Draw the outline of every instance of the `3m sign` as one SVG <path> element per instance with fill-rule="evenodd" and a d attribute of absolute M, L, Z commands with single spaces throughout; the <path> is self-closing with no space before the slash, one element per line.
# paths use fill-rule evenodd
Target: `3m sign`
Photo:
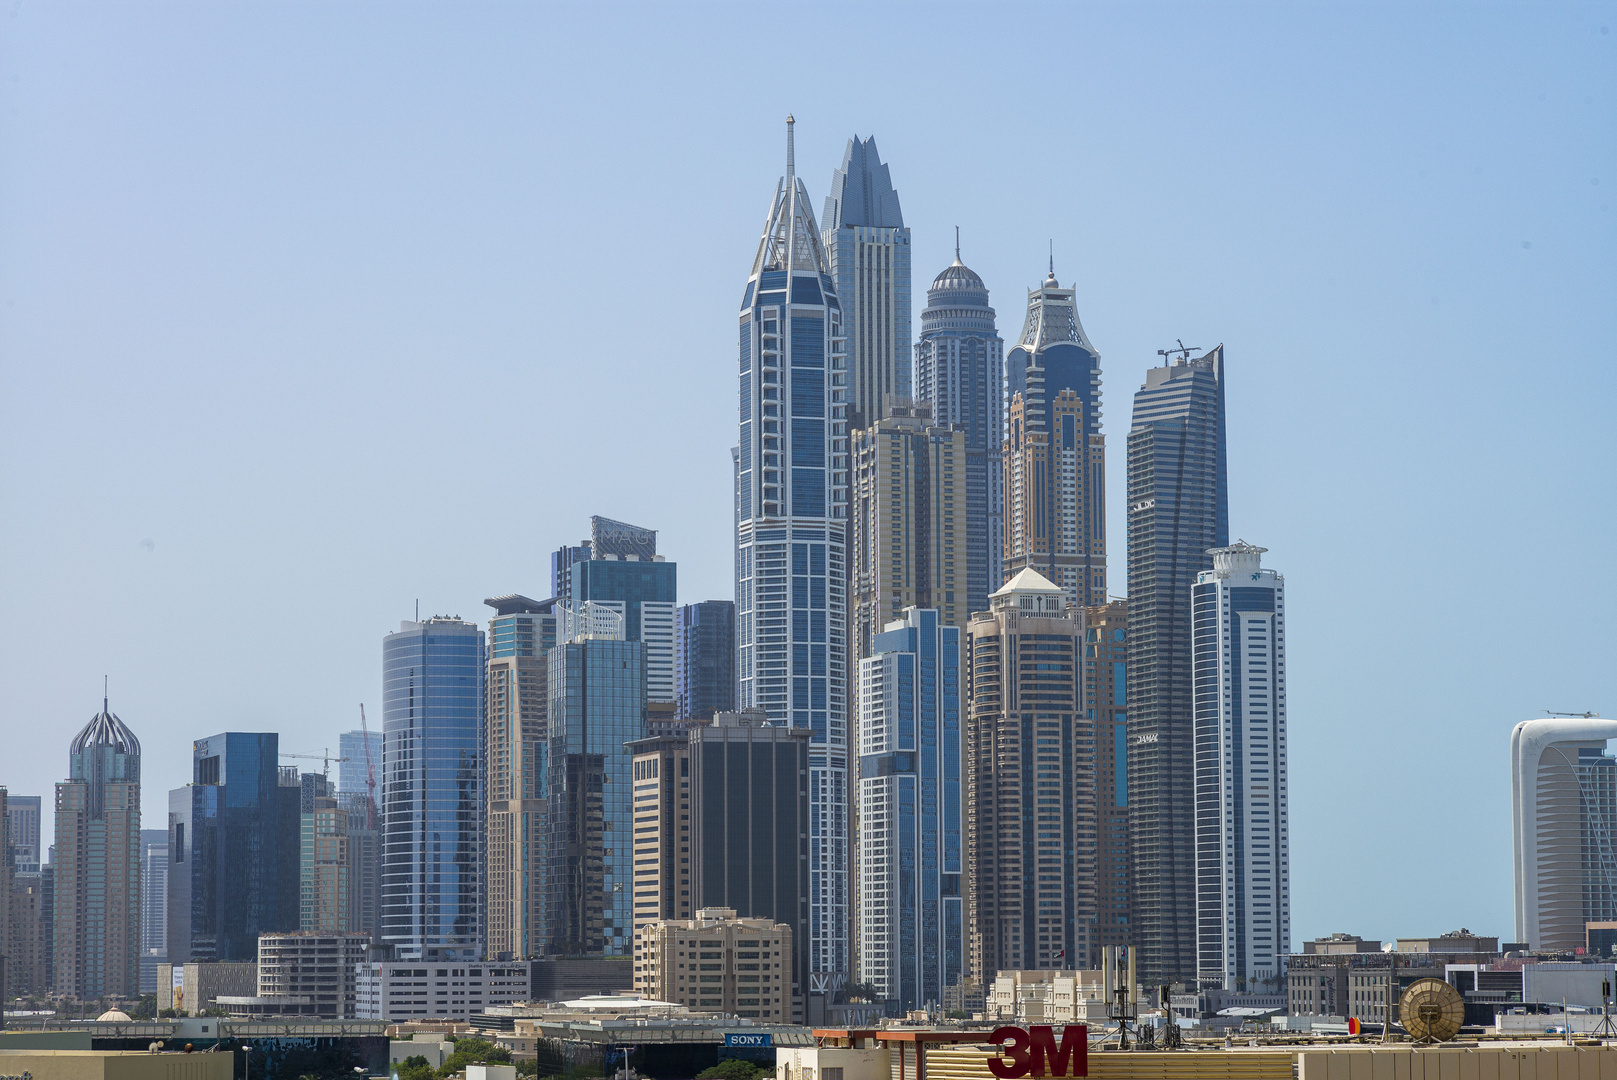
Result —
<path fill-rule="evenodd" d="M 1026 1029 L 1004 1025 L 992 1031 L 989 1042 L 1002 1045 L 1000 1056 L 988 1059 L 988 1067 L 993 1076 L 1002 1080 L 1016 1080 L 1026 1076 L 1087 1077 L 1087 1025 L 1070 1024 L 1065 1026 L 1058 1049 L 1052 1026 L 1032 1026 Z"/>

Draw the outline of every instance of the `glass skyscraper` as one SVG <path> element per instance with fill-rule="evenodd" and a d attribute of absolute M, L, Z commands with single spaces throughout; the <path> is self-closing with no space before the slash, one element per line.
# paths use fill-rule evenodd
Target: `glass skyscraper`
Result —
<path fill-rule="evenodd" d="M 904 226 L 898 195 L 891 182 L 888 166 L 881 162 L 873 136 L 862 140 L 856 136 L 848 141 L 842 166 L 834 172 L 823 215 L 823 239 L 837 296 L 843 301 L 842 324 L 848 339 L 848 422 L 854 431 L 885 417 L 887 396 L 908 399 L 911 395 L 911 263 L 910 230 Z"/>
<path fill-rule="evenodd" d="M 1027 316 L 1021 336 L 1006 358 L 1008 406 L 1004 488 L 1005 519 L 1004 574 L 1007 578 L 1030 568 L 1061 587 L 1075 607 L 1106 603 L 1104 472 L 1105 445 L 1101 427 L 1101 374 L 1098 355 L 1079 322 L 1074 289 L 1061 289 L 1051 266 L 1051 272 L 1040 288 L 1029 291 Z"/>
<path fill-rule="evenodd" d="M 648 701 L 673 704 L 677 699 L 675 660 L 677 565 L 656 554 L 656 531 L 592 515 L 591 539 L 578 547 L 560 549 L 552 556 L 558 598 L 607 605 L 624 617 L 625 639 L 644 643 Z"/>
<path fill-rule="evenodd" d="M 157 966 L 167 961 L 167 885 L 169 865 L 168 832 L 162 829 L 141 831 L 141 936 L 140 973 L 142 994 L 155 992 Z"/>
<path fill-rule="evenodd" d="M 710 719 L 715 712 L 732 711 L 735 705 L 735 604 L 731 601 L 714 600 L 681 606 L 678 610 L 676 630 L 676 669 L 677 717 L 682 720 Z"/>
<path fill-rule="evenodd" d="M 549 953 L 565 955 L 632 955 L 634 838 L 632 755 L 626 744 L 645 737 L 645 680 L 643 644 L 585 630 L 559 642 L 547 655 L 546 780 L 545 794 L 550 838 L 546 869 L 548 879 L 545 925 Z"/>
<path fill-rule="evenodd" d="M 859 779 L 859 980 L 878 988 L 888 1004 L 907 1011 L 941 1003 L 944 989 L 959 982 L 965 970 L 964 854 L 963 751 L 961 721 L 961 630 L 941 623 L 938 611 L 909 607 L 902 619 L 875 637 L 873 654 L 860 663 Z"/>
<path fill-rule="evenodd" d="M 381 798 L 384 830 L 381 938 L 401 960 L 477 960 L 483 949 L 482 847 L 484 818 L 482 744 L 484 668 L 484 636 L 475 624 L 439 615 L 421 622 L 405 622 L 383 641 L 383 708 L 384 764 Z"/>
<path fill-rule="evenodd" d="M 1212 568 L 1210 549 L 1228 545 L 1228 501 L 1225 456 L 1223 346 L 1204 355 L 1151 369 L 1135 397 L 1128 443 L 1128 610 L 1127 693 L 1129 812 L 1133 870 L 1132 923 L 1140 978 L 1148 985 L 1193 981 L 1197 971 L 1196 916 L 1194 732 L 1191 589 L 1199 572 Z"/>
<path fill-rule="evenodd" d="M 934 423 L 958 425 L 965 432 L 965 519 L 968 580 L 964 600 L 967 614 L 988 610 L 988 595 L 1003 584 L 1004 511 L 1003 500 L 1004 378 L 1003 343 L 996 330 L 994 313 L 984 281 L 960 261 L 957 247 L 956 260 L 933 280 L 921 318 L 921 334 L 915 348 L 915 392 L 917 399 L 931 404 Z"/>
<path fill-rule="evenodd" d="M 787 172 L 775 191 L 739 311 L 739 439 L 735 452 L 738 706 L 763 710 L 773 722 L 811 728 L 810 931 L 810 995 L 831 993 L 848 971 L 849 895 L 846 543 L 848 489 L 847 370 L 842 309 L 804 185 L 796 176 L 788 117 Z"/>
<path fill-rule="evenodd" d="M 259 934 L 298 930 L 300 922 L 300 805 L 302 791 L 298 769 L 278 766 L 278 734 L 227 732 L 193 742 L 193 783 L 169 792 L 168 956 L 171 963 L 198 961 L 256 962 Z"/>
<path fill-rule="evenodd" d="M 1199 574 L 1192 589 L 1194 672 L 1196 882 L 1199 987 L 1205 989 L 1276 992 L 1283 989 L 1284 955 L 1290 952 L 1289 808 L 1287 750 L 1284 578 L 1273 570 L 1260 567 L 1263 548 L 1242 542 L 1210 551 L 1215 566 Z"/>
<path fill-rule="evenodd" d="M 346 759 L 338 763 L 338 778 L 336 789 L 337 794 L 370 794 L 368 780 L 373 769 L 379 786 L 381 780 L 383 736 L 381 731 L 350 730 L 339 734 L 339 757 Z"/>

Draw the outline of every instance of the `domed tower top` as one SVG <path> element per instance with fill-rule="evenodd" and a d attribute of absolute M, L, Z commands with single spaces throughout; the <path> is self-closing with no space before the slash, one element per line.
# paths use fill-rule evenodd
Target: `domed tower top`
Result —
<path fill-rule="evenodd" d="M 70 745 L 69 781 L 85 781 L 90 787 L 88 805 L 92 818 L 101 818 L 105 807 L 105 785 L 112 783 L 140 783 L 140 750 L 139 740 L 118 716 L 111 713 L 104 695 L 103 709 L 90 720 L 73 739 Z"/>
<path fill-rule="evenodd" d="M 989 293 L 981 277 L 961 261 L 957 229 L 956 255 L 953 262 L 935 277 L 927 292 L 928 302 L 922 314 L 923 333 L 930 329 L 954 329 L 993 332 L 994 311 L 989 305 Z"/>
<path fill-rule="evenodd" d="M 117 715 L 110 713 L 104 701 L 104 707 L 75 737 L 70 746 L 70 754 L 78 755 L 90 746 L 105 745 L 112 747 L 115 753 L 139 756 L 141 751 L 138 739 Z"/>

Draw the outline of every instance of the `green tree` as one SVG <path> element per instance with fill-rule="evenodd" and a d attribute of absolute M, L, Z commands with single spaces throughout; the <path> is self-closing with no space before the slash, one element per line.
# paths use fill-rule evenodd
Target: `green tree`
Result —
<path fill-rule="evenodd" d="M 755 1080 L 763 1070 L 753 1063 L 742 1059 L 731 1058 L 722 1061 L 698 1073 L 696 1080 Z"/>
<path fill-rule="evenodd" d="M 412 1055 L 400 1062 L 398 1068 L 398 1080 L 434 1080 L 436 1074 L 426 1057 L 421 1055 Z"/>
<path fill-rule="evenodd" d="M 509 1063 L 511 1059 L 510 1051 L 484 1039 L 466 1038 L 454 1042 L 455 1049 L 436 1074 L 441 1078 L 447 1078 L 464 1069 L 466 1065 L 477 1063 Z"/>

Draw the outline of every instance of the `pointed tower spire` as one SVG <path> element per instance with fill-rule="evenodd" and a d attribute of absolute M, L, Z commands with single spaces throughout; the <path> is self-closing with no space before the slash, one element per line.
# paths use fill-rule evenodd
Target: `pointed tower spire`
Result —
<path fill-rule="evenodd" d="M 955 258 L 956 263 L 960 263 L 960 233 L 959 226 L 955 225 L 956 239 L 955 250 L 956 260 Z"/>
<path fill-rule="evenodd" d="M 794 148 L 794 130 L 795 120 L 792 114 L 788 114 L 786 121 L 787 129 L 787 157 L 786 174 L 789 182 L 795 175 Z"/>
<path fill-rule="evenodd" d="M 1049 242 L 1050 247 L 1049 268 L 1049 273 L 1050 277 L 1054 278 L 1053 261 L 1053 238 L 1051 238 Z"/>
<path fill-rule="evenodd" d="M 109 705 L 109 680 L 108 676 L 104 674 L 104 702 L 103 713 L 110 712 Z"/>

